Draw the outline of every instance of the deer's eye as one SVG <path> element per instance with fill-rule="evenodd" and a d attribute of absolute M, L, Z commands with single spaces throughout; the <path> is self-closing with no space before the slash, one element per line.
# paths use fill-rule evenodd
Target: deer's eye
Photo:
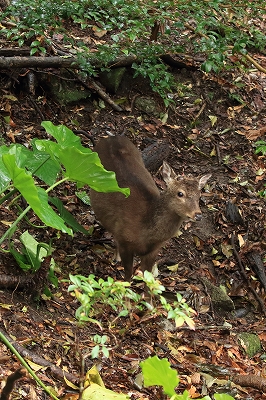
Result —
<path fill-rule="evenodd" d="M 184 193 L 180 191 L 177 193 L 178 197 L 180 197 L 180 198 L 184 196 Z"/>

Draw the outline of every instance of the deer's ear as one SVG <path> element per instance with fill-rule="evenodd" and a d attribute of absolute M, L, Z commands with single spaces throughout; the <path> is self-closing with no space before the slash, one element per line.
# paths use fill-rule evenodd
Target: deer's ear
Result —
<path fill-rule="evenodd" d="M 177 176 L 173 170 L 170 166 L 166 161 L 163 161 L 163 164 L 161 170 L 162 176 L 164 180 L 167 185 L 172 181 L 178 178 L 177 177 Z"/>
<path fill-rule="evenodd" d="M 207 174 L 203 176 L 199 179 L 199 185 L 198 187 L 200 191 L 203 187 L 204 187 L 206 183 L 212 175 L 213 174 Z"/>

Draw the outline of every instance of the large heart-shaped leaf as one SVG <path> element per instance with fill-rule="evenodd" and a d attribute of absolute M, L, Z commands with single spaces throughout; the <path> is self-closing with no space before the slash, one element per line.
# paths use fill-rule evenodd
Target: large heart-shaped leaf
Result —
<path fill-rule="evenodd" d="M 65 225 L 63 219 L 55 213 L 48 203 L 48 196 L 46 192 L 41 188 L 35 186 L 34 181 L 31 175 L 27 174 L 24 169 L 20 168 L 16 165 L 15 155 L 11 154 L 4 154 L 2 157 L 5 166 L 8 172 L 10 178 L 13 182 L 14 186 L 23 196 L 39 218 L 48 226 L 61 230 L 61 231 L 72 235 L 72 230 Z"/>

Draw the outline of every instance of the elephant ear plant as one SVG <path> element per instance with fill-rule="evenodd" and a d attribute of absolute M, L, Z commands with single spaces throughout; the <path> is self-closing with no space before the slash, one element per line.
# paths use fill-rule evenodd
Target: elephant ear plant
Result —
<path fill-rule="evenodd" d="M 32 209 L 43 225 L 71 235 L 76 231 L 80 231 L 86 234 L 89 234 L 64 207 L 60 199 L 50 196 L 51 191 L 66 181 L 76 182 L 79 188 L 87 184 L 92 188 L 99 191 L 118 191 L 129 196 L 129 189 L 119 187 L 115 178 L 115 174 L 104 169 L 97 154 L 90 149 L 82 146 L 79 138 L 69 129 L 62 125 L 56 126 L 47 121 L 41 124 L 45 129 L 55 140 L 41 140 L 33 139 L 28 148 L 20 144 L 4 145 L 0 147 L 0 191 L 1 195 L 0 204 L 5 207 L 17 206 L 17 217 L 12 223 L 8 223 L 8 227 L 0 239 L 0 250 L 4 252 L 10 252 L 15 258 L 21 268 L 35 272 L 40 268 L 43 259 L 51 254 L 51 245 L 37 242 L 31 234 L 26 230 L 20 235 L 19 244 L 15 246 L 14 235 L 22 218 L 27 221 L 27 213 Z M 18 201 L 21 196 L 25 200 L 22 202 Z M 23 208 L 20 204 L 27 204 Z M 39 229 L 35 225 L 33 229 Z M 51 203 L 57 211 L 52 208 Z"/>

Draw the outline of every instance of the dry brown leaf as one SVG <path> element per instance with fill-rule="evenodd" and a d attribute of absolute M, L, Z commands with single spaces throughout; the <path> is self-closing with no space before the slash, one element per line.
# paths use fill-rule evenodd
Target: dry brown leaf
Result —
<path fill-rule="evenodd" d="M 99 38 L 101 38 L 108 32 L 105 30 L 101 29 L 96 26 L 93 26 L 92 29 L 94 33 L 95 36 Z"/>
<path fill-rule="evenodd" d="M 266 126 L 265 126 L 258 129 L 247 129 L 247 127 L 245 127 L 243 128 L 247 130 L 245 131 L 239 131 L 241 130 L 235 131 L 239 134 L 244 136 L 249 140 L 256 140 L 260 137 L 264 135 L 266 132 Z"/>

